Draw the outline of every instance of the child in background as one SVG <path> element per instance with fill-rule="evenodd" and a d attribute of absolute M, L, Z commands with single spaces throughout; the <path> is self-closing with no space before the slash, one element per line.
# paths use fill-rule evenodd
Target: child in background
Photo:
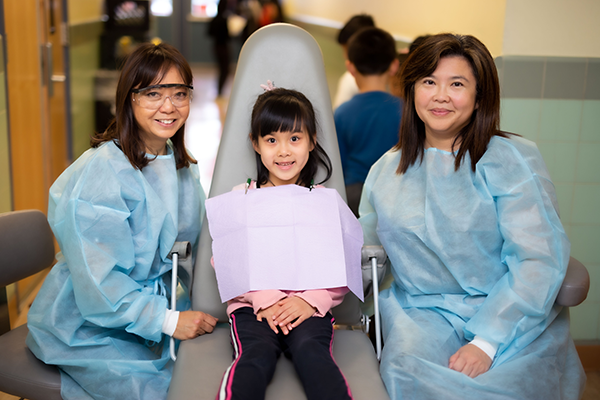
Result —
<path fill-rule="evenodd" d="M 348 59 L 346 63 L 347 69 L 355 78 L 360 93 L 336 109 L 334 116 L 349 208 L 358 216 L 358 207 L 363 185 L 370 168 L 383 154 L 397 143 L 401 116 L 401 99 L 386 92 L 390 79 L 397 71 L 399 66 L 394 39 L 390 34 L 378 28 L 364 28 L 353 36 L 348 43 Z"/>
<path fill-rule="evenodd" d="M 291 359 L 300 378 L 308 399 L 352 399 L 351 393 L 346 381 L 333 358 L 331 348 L 334 320 L 330 313 L 331 309 L 341 303 L 349 288 L 337 288 L 299 291 L 273 290 L 252 291 L 228 301 L 227 313 L 230 317 L 232 344 L 234 348 L 234 361 L 224 374 L 217 399 L 264 399 L 267 386 L 273 376 L 278 358 L 282 352 Z M 270 85 L 266 92 L 259 96 L 252 111 L 250 139 L 256 152 L 257 168 L 257 180 L 251 183 L 250 189 L 291 184 L 310 187 L 320 165 L 327 171 L 325 182 L 331 175 L 332 168 L 329 158 L 317 141 L 317 127 L 314 110 L 309 100 L 301 92 L 280 88 L 274 88 Z"/>
<path fill-rule="evenodd" d="M 213 37 L 213 53 L 216 60 L 219 72 L 217 91 L 218 97 L 222 96 L 225 83 L 229 74 L 230 62 L 230 41 L 231 39 L 228 27 L 228 22 L 229 12 L 227 8 L 228 3 L 227 0 L 220 0 L 217 9 L 217 14 L 210 22 L 208 26 L 208 36 Z"/>
<path fill-rule="evenodd" d="M 350 38 L 357 32 L 362 29 L 375 26 L 374 20 L 370 15 L 364 14 L 352 16 L 339 32 L 337 40 L 343 51 L 345 60 L 348 59 L 347 51 L 348 47 L 347 45 Z M 354 78 L 347 69 L 346 72 L 340 77 L 335 97 L 333 103 L 333 108 L 334 110 L 342 104 L 349 100 L 355 95 L 360 93 Z"/>

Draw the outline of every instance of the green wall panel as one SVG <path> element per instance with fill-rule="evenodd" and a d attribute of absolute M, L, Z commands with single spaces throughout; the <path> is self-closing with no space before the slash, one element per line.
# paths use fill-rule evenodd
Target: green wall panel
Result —
<path fill-rule="evenodd" d="M 69 52 L 70 62 L 71 96 L 71 112 L 73 156 L 74 160 L 89 148 L 90 137 L 94 133 L 95 125 L 95 80 L 100 64 L 100 37 L 103 27 L 103 23 L 100 21 L 76 25 L 70 28 L 71 43 Z"/>
<path fill-rule="evenodd" d="M 585 264 L 590 274 L 591 285 L 588 297 L 585 302 L 571 310 L 571 329 L 573 337 L 580 340 L 600 340 L 600 59 L 528 57 L 500 57 L 495 62 L 500 66 L 502 102 L 501 129 L 517 133 L 537 143 L 555 185 L 562 221 L 571 242 L 571 255 Z"/>

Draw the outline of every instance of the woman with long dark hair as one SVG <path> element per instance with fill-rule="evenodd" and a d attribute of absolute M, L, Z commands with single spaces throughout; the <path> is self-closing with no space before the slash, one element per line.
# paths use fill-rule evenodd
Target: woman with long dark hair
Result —
<path fill-rule="evenodd" d="M 554 304 L 568 265 L 570 245 L 560 220 L 554 188 L 539 152 L 532 142 L 499 130 L 500 101 L 498 77 L 493 59 L 484 45 L 472 36 L 441 34 L 428 38 L 412 52 L 402 66 L 400 82 L 404 104 L 399 143 L 373 166 L 366 181 L 360 207 L 360 213 L 366 244 L 382 244 L 390 257 L 393 282 L 390 288 L 381 293 L 381 310 L 384 334 L 381 374 L 392 399 L 577 399 L 582 392 L 585 379 L 569 330 L 568 312 Z"/>
<path fill-rule="evenodd" d="M 204 205 L 204 198 L 196 162 L 184 147 L 184 130 L 192 96 L 192 72 L 185 58 L 169 44 L 143 44 L 130 55 L 124 66 L 117 86 L 115 119 L 105 131 L 92 137 L 92 147 L 70 166 L 50 188 L 48 218 L 61 251 L 57 256 L 57 263 L 47 277 L 28 314 L 29 335 L 26 343 L 37 357 L 46 363 L 59 366 L 61 373 L 61 394 L 64 399 L 165 399 L 170 382 L 173 364 L 169 356 L 169 336 L 184 341 L 213 330 L 217 319 L 201 311 L 169 311 L 170 285 L 172 263 L 168 256 L 175 241 L 189 241 L 196 253 Z M 185 293 L 180 299 L 182 308 L 190 302 Z"/>

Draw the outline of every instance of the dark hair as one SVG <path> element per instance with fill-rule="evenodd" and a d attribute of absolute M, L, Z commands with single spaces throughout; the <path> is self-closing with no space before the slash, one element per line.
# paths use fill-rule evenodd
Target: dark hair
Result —
<path fill-rule="evenodd" d="M 362 75 L 380 75 L 386 72 L 397 56 L 395 40 L 389 33 L 379 28 L 373 27 L 363 29 L 352 36 L 348 42 L 348 60 L 355 66 L 357 71 Z"/>
<path fill-rule="evenodd" d="M 134 115 L 132 103 L 132 89 L 147 87 L 154 83 L 160 82 L 173 66 L 178 70 L 185 84 L 190 85 L 194 82 L 191 69 L 183 55 L 175 48 L 169 44 L 163 43 L 157 45 L 150 43 L 143 43 L 134 51 L 127 58 L 122 69 L 117 86 L 116 95 L 116 112 L 115 117 L 104 133 L 95 133 L 91 140 L 91 147 L 98 147 L 105 142 L 114 140 L 135 168 L 142 170 L 150 161 L 146 155 L 145 146 L 140 134 L 140 129 Z M 171 139 L 174 149 L 177 169 L 189 167 L 190 163 L 198 163 L 186 151 L 184 141 L 185 123 Z"/>
<path fill-rule="evenodd" d="M 315 112 L 311 103 L 304 94 L 294 90 L 281 88 L 275 88 L 260 95 L 253 108 L 251 116 L 251 131 L 249 137 L 254 144 L 258 143 L 258 139 L 274 132 L 301 132 L 305 128 L 314 147 L 312 151 L 310 151 L 308 161 L 300 173 L 297 184 L 302 186 L 309 187 L 316 174 L 321 165 L 326 171 L 326 176 L 322 183 L 328 180 L 332 173 L 332 164 L 327 154 L 317 141 L 317 124 Z M 258 187 L 267 183 L 269 179 L 269 170 L 263 165 L 260 155 L 256 152 L 257 182 Z"/>
<path fill-rule="evenodd" d="M 459 132 L 452 146 L 460 141 L 460 147 L 455 158 L 455 170 L 458 170 L 467 152 L 470 156 L 472 170 L 475 171 L 476 164 L 486 151 L 489 142 L 493 136 L 507 137 L 508 134 L 499 130 L 500 111 L 500 93 L 498 75 L 494 61 L 486 46 L 473 36 L 467 35 L 439 34 L 428 38 L 414 50 L 403 64 L 400 73 L 400 87 L 404 103 L 400 129 L 400 139 L 394 149 L 398 150 L 402 149 L 402 155 L 397 173 L 403 173 L 418 160 L 422 161 L 425 143 L 425 127 L 423 121 L 418 117 L 415 107 L 415 85 L 418 80 L 433 74 L 442 58 L 454 56 L 462 57 L 469 63 L 476 81 L 476 108 L 473 112 L 470 122 Z"/>
<path fill-rule="evenodd" d="M 219 0 L 217 8 L 217 15 L 220 16 L 226 16 L 224 15 L 228 10 L 228 0 Z"/>
<path fill-rule="evenodd" d="M 421 35 L 423 36 L 419 36 L 413 40 L 414 41 L 410 44 L 408 52 L 411 53 L 421 44 L 427 39 L 432 36 L 430 35 Z"/>
<path fill-rule="evenodd" d="M 356 15 L 350 18 L 348 21 L 339 32 L 337 40 L 340 45 L 345 45 L 349 41 L 350 37 L 358 31 L 364 28 L 370 27 L 374 27 L 375 25 L 373 18 L 369 15 L 365 14 L 359 14 L 361 15 Z"/>

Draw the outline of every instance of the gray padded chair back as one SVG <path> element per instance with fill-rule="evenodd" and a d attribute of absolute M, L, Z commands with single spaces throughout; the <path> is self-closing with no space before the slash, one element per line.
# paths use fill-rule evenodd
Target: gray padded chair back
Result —
<path fill-rule="evenodd" d="M 0 260 L 0 287 L 4 287 L 34 274 L 46 268 L 52 264 L 54 257 L 54 251 L 53 236 L 45 216 L 42 212 L 35 210 L 26 210 L 0 214 Z"/>
<path fill-rule="evenodd" d="M 37 273 L 51 266 L 53 262 L 55 253 L 54 249 L 53 236 L 45 215 L 37 210 L 27 210 L 0 214 L 0 288 Z M 27 324 L 18 327 L 0 336 L 0 346 L 2 353 L 0 360 L 0 391 L 32 400 L 40 399 L 49 400 L 60 399 L 61 378 L 57 367 L 45 364 L 36 358 L 27 347 L 25 342 L 28 332 Z"/>
<path fill-rule="evenodd" d="M 311 102 L 315 110 L 319 129 L 317 133 L 318 141 L 332 161 L 334 175 L 323 185 L 337 189 L 342 198 L 346 200 L 345 189 L 330 96 L 326 79 L 323 60 L 319 46 L 309 33 L 298 27 L 287 24 L 273 24 L 254 33 L 244 46 L 239 59 L 217 158 L 209 197 L 222 194 L 250 178 L 256 179 L 256 168 L 255 153 L 249 139 L 251 110 L 256 100 L 263 91 L 260 85 L 272 81 L 276 86 L 301 91 Z M 203 311 L 215 316 L 221 321 L 227 321 L 226 308 L 220 301 L 214 271 L 210 262 L 212 253 L 211 246 L 212 240 L 206 222 L 202 228 L 198 255 L 195 267 L 192 294 L 193 309 Z M 352 325 L 360 322 L 359 299 L 349 292 L 343 303 L 332 311 L 338 323 Z M 325 176 L 321 170 L 315 182 L 320 182 Z"/>
<path fill-rule="evenodd" d="M 590 282 L 589 273 L 584 265 L 579 261 L 573 257 L 570 257 L 567 271 L 559 292 L 557 296 L 556 303 L 561 306 L 572 307 L 579 305 L 586 299 L 589 290 Z"/>

